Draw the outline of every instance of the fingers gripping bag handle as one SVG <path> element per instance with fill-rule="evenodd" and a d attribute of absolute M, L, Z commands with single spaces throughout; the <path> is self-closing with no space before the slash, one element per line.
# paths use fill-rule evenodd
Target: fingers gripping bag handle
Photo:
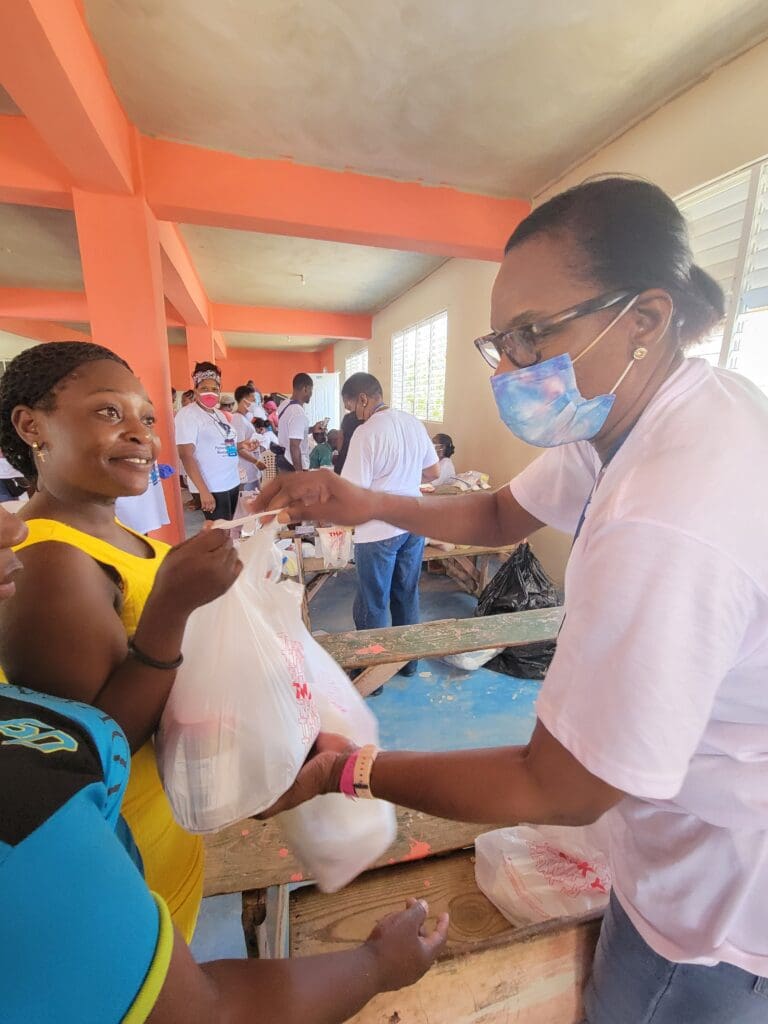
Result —
<path fill-rule="evenodd" d="M 275 556 L 274 541 L 278 526 L 264 527 L 239 547 L 245 568 L 229 591 L 190 615 L 182 644 L 183 661 L 164 711 L 156 741 L 158 765 L 163 783 L 177 820 L 191 832 L 211 832 L 266 809 L 291 786 L 319 731 L 319 714 L 304 670 L 304 649 L 288 635 L 292 616 L 285 611 L 285 602 L 274 599 L 279 592 L 279 554 Z"/>

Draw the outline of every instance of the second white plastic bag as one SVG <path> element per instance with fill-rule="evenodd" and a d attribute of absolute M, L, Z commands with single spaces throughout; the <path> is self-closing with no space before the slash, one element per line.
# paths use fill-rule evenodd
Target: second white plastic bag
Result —
<path fill-rule="evenodd" d="M 352 800 L 341 794 L 331 794 L 318 797 L 280 816 L 280 822 L 288 843 L 304 867 L 306 877 L 314 880 L 323 892 L 335 892 L 346 885 L 380 858 L 394 841 L 396 833 L 396 820 L 393 805 L 380 800 Z M 302 588 L 288 580 L 280 587 L 280 599 L 292 601 L 295 607 L 293 639 L 304 644 L 306 670 L 323 731 L 344 735 L 360 746 L 378 742 L 378 724 L 375 717 L 341 668 L 307 631 L 300 617 Z"/>

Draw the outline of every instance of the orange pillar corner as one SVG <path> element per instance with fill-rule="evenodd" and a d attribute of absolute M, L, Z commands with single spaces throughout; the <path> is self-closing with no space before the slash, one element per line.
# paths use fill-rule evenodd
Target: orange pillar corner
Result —
<path fill-rule="evenodd" d="M 156 219 L 142 197 L 97 194 L 74 189 L 73 195 L 77 229 L 93 341 L 112 349 L 126 359 L 143 383 L 155 406 L 158 433 L 161 439 L 161 460 L 178 468 L 170 390 L 171 386 L 161 259 Z M 174 544 L 184 539 L 184 517 L 177 473 L 164 483 L 171 524 L 157 534 Z"/>

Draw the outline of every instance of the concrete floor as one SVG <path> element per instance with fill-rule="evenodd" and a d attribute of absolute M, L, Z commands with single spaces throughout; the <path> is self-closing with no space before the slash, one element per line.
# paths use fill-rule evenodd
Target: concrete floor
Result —
<path fill-rule="evenodd" d="M 410 678 L 397 677 L 386 685 L 381 696 L 371 699 L 371 705 L 379 718 L 382 746 L 391 749 L 438 750 L 525 743 L 530 736 L 535 720 L 534 704 L 539 683 L 515 679 L 482 669 L 469 673 L 453 668 L 438 660 L 421 661 L 418 675 Z M 204 899 L 192 947 L 193 954 L 200 961 L 229 957 L 245 957 L 245 951 L 240 920 L 240 896 L 235 894 Z M 354 628 L 351 611 L 356 577 L 354 572 L 342 572 L 327 582 L 311 604 L 313 629 L 338 632 Z M 424 621 L 472 616 L 476 600 L 457 589 L 456 584 L 447 577 L 423 573 L 421 584 L 421 614 Z"/>

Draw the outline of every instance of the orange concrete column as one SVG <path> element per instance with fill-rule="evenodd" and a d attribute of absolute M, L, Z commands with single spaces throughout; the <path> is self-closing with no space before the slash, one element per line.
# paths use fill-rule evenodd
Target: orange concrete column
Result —
<path fill-rule="evenodd" d="M 185 329 L 187 341 L 186 349 L 190 379 L 196 363 L 204 361 L 217 363 L 213 332 L 209 326 L 187 325 Z M 188 386 L 192 386 L 191 382 Z"/>
<path fill-rule="evenodd" d="M 93 341 L 112 349 L 126 360 L 143 383 L 155 406 L 158 433 L 161 439 L 161 460 L 178 469 L 170 391 L 171 387 L 163 283 L 157 221 L 142 197 L 97 194 L 74 189 L 73 194 L 78 237 Z M 174 544 L 184 538 L 183 508 L 177 473 L 164 483 L 171 524 L 158 534 Z"/>

